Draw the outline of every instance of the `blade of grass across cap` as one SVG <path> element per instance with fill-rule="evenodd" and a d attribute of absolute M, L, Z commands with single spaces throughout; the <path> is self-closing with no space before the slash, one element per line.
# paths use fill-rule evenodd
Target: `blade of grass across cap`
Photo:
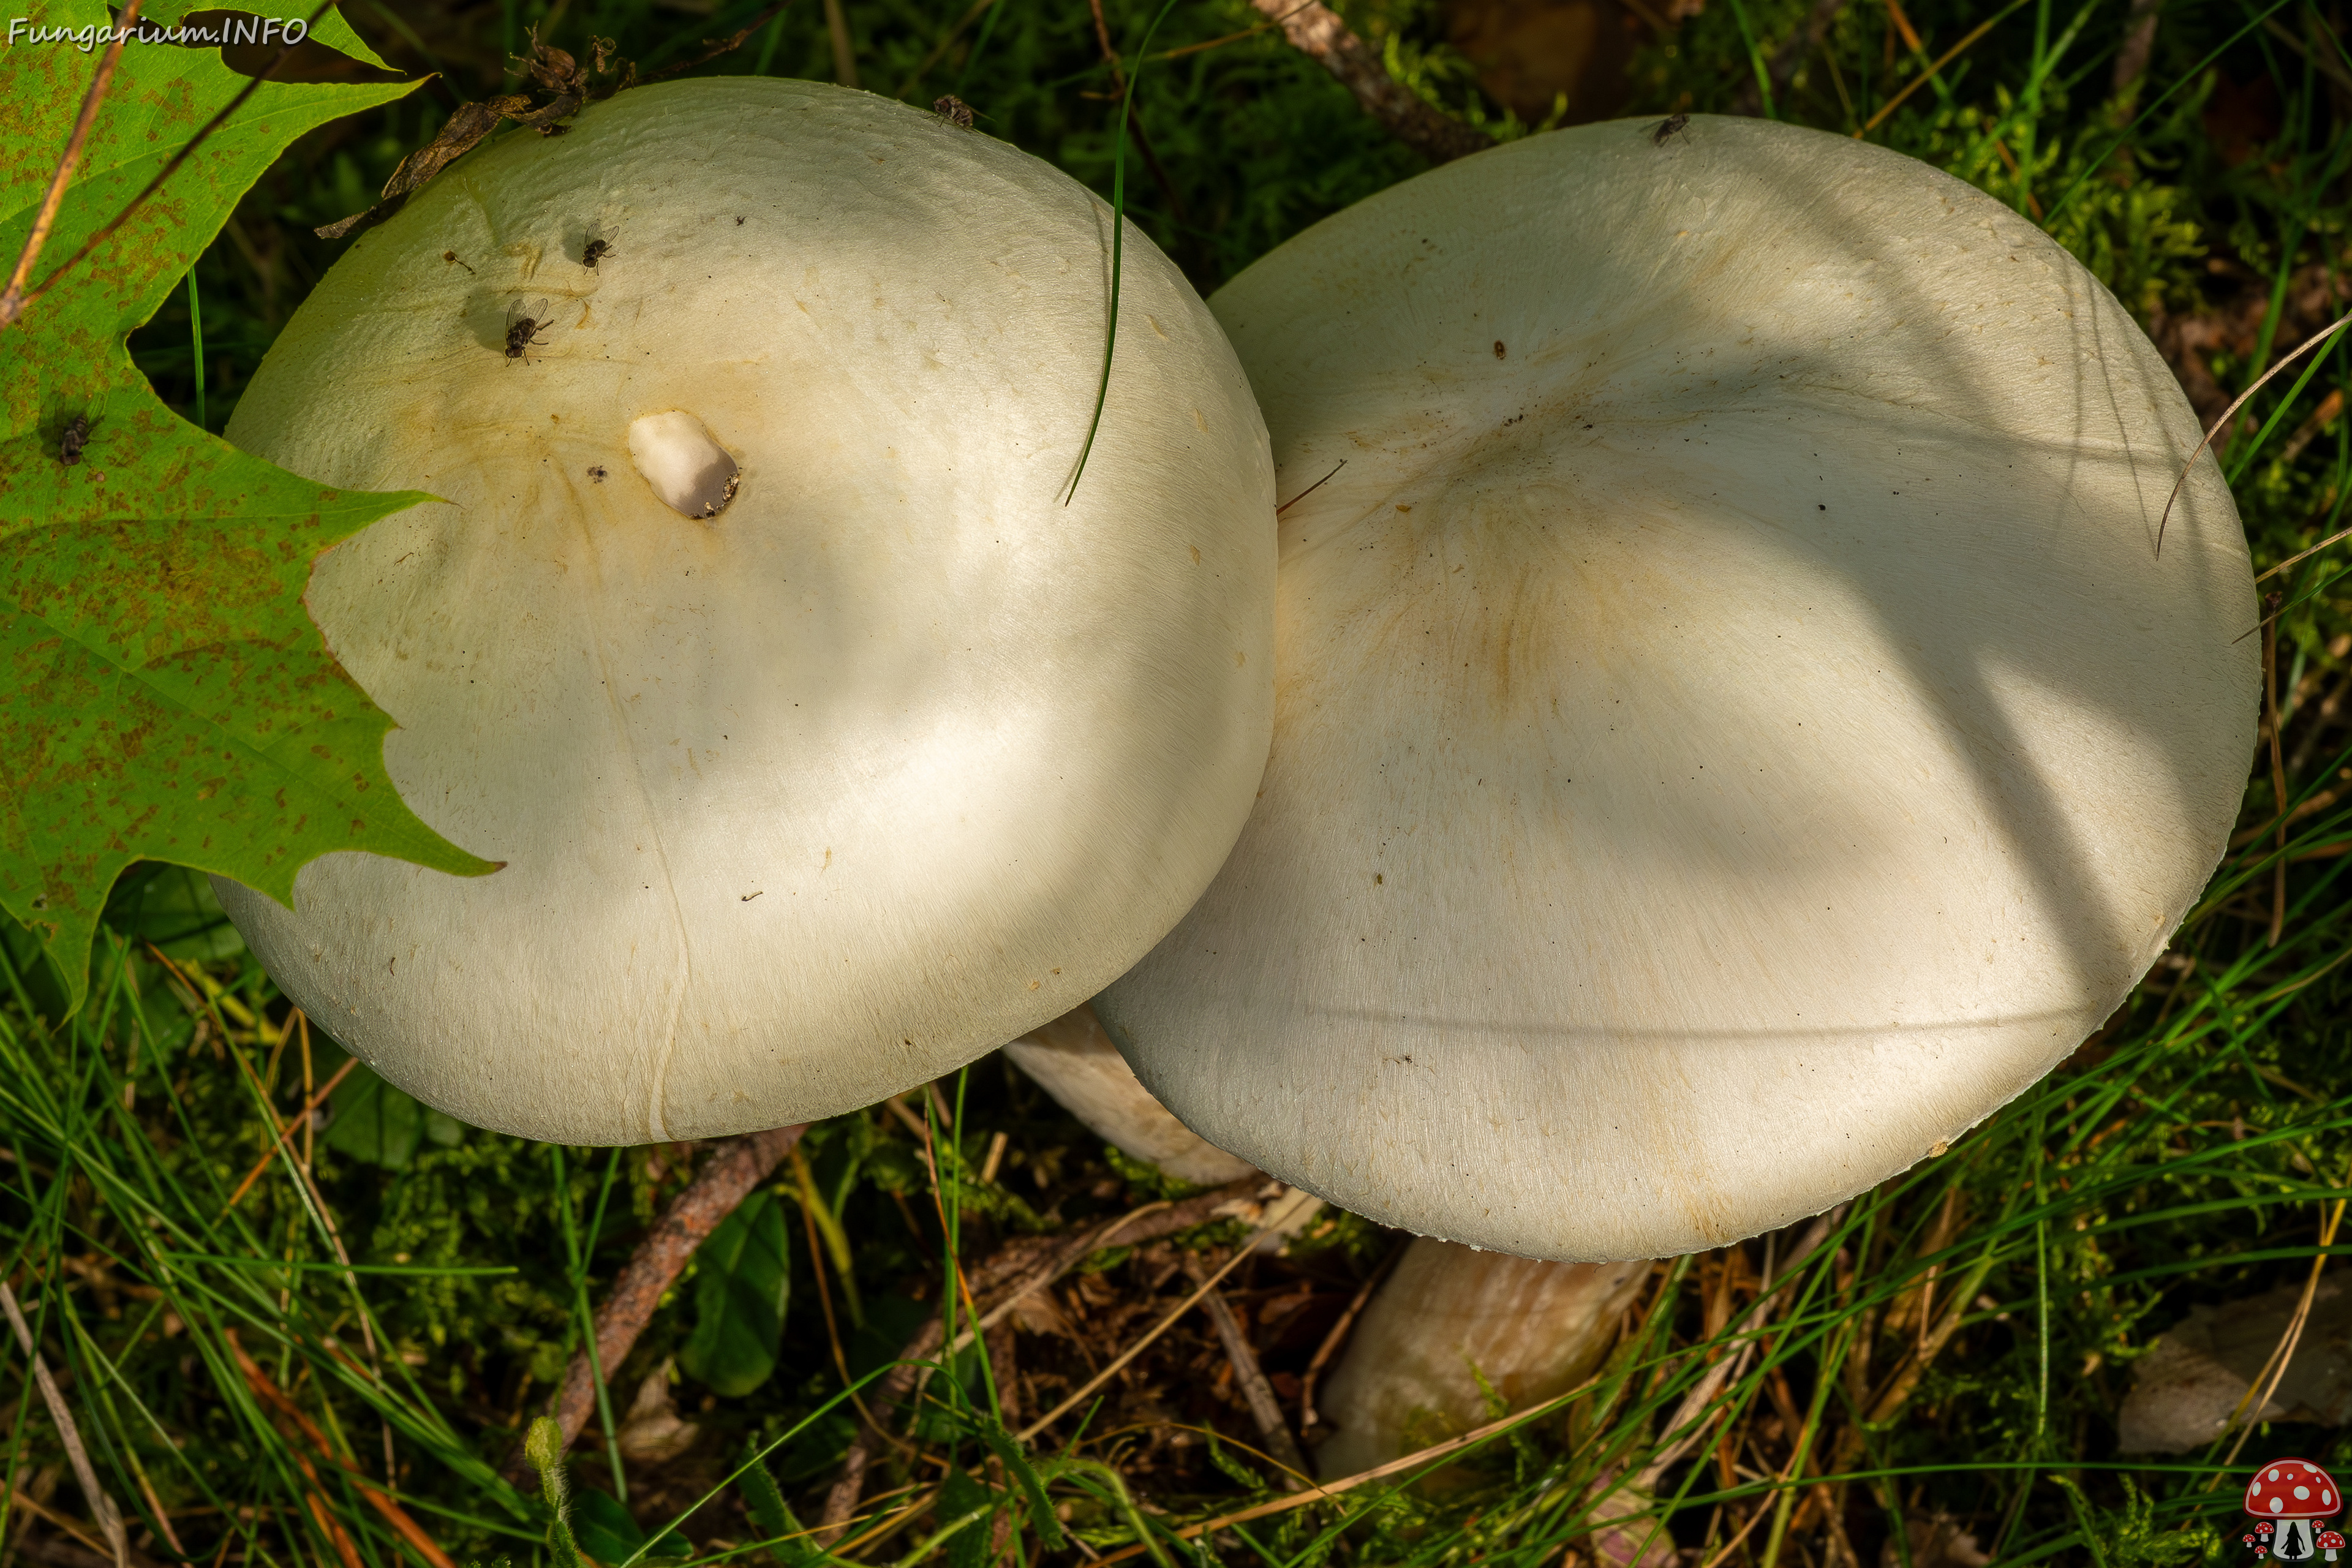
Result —
<path fill-rule="evenodd" d="M 1094 444 L 1105 407 L 1115 348 L 1123 253 L 1124 207 L 1124 173 L 1129 110 L 1144 68 L 1148 63 L 1150 40 L 1177 2 L 1165 0 L 1147 29 L 1137 53 L 1137 63 L 1120 100 L 1114 158 L 1111 286 L 1104 355 L 1096 404 L 1081 454 L 1063 498 L 1065 507 L 1071 503 Z"/>

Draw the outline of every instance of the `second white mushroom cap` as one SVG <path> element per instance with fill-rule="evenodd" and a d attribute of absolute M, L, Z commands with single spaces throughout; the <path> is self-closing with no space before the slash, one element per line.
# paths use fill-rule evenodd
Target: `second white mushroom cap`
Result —
<path fill-rule="evenodd" d="M 1200 1134 L 1272 1173 L 1388 1224 L 1538 1258 L 1639 1258 L 1719 1245 L 1814 1213 L 1937 1150 L 2048 1070 L 2105 1017 L 2163 949 L 2221 854 L 2245 779 L 2256 718 L 2257 615 L 2242 531 L 2215 465 L 2200 458 L 2157 551 L 2159 512 L 2200 433 L 2163 361 L 2109 293 L 2032 223 L 1966 184 L 1885 149 L 1763 121 L 1696 118 L 1672 134 L 1628 121 L 1537 136 L 1440 168 L 1325 221 L 1249 269 L 1214 299 L 1270 423 L 1278 472 L 1282 515 L 1275 750 L 1251 820 L 1216 882 L 1170 937 L 1095 1005 L 1145 1085 Z"/>

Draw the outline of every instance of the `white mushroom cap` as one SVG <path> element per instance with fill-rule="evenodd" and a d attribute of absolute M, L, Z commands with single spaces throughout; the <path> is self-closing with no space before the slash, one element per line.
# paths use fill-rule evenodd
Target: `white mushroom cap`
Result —
<path fill-rule="evenodd" d="M 1182 1181 L 1206 1185 L 1223 1184 L 1254 1173 L 1255 1168 L 1201 1139 L 1149 1094 L 1109 1039 L 1090 1007 L 1083 1005 L 1006 1045 L 1005 1052 L 1014 1064 L 1088 1129 L 1131 1157 L 1150 1163 Z"/>
<path fill-rule="evenodd" d="M 1627 121 L 1536 136 L 1433 171 L 1326 221 L 1254 266 L 1213 300 L 1268 416 L 1284 498 L 1281 534 L 1276 741 L 1256 808 L 1221 876 L 1172 934 L 1094 1005 L 1148 1088 L 1201 1135 L 1281 1178 L 1387 1224 L 1539 1258 L 1638 1258 L 1722 1244 L 1817 1212 L 1942 1146 L 2046 1072 L 2106 1016 L 2165 946 L 2221 854 L 2247 773 L 2256 714 L 2257 615 L 2242 528 L 2213 462 L 2200 458 L 2156 552 L 2159 512 L 2199 431 L 2163 362 L 2110 294 L 2025 219 L 1951 177 L 1878 147 L 1769 122 L 1697 117 L 1675 135 Z"/>
<path fill-rule="evenodd" d="M 308 600 L 343 665 L 396 721 L 386 763 L 404 797 L 440 833 L 507 868 L 472 880 L 359 854 L 320 858 L 297 879 L 296 913 L 231 886 L 224 901 L 281 986 L 319 1023 L 401 1088 L 475 1123 L 575 1143 L 709 1136 L 842 1112 L 955 1067 L 1083 1001 L 1163 935 L 1212 877 L 1248 812 L 1271 727 L 1272 490 L 1263 424 L 1220 328 L 1170 262 L 1129 231 L 1116 367 L 1084 480 L 1063 504 L 1095 406 L 1108 302 L 1108 207 L 1069 178 L 1004 144 L 882 99 L 813 83 L 734 79 L 634 89 L 583 112 L 564 138 L 514 135 L 458 163 L 336 266 L 282 335 L 236 413 L 234 440 L 321 483 L 445 497 L 381 521 L 320 561 Z M 506 355 L 509 310 L 552 301 L 520 358 Z M 593 271 L 578 262 L 590 228 L 614 244 Z"/>

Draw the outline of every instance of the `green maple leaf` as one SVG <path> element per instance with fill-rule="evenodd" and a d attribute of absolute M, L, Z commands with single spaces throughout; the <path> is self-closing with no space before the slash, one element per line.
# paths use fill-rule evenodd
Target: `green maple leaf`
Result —
<path fill-rule="evenodd" d="M 78 1007 L 86 988 L 89 944 L 109 889 L 125 867 L 144 858 L 225 874 L 291 905 L 295 872 L 321 853 L 363 849 L 465 875 L 496 868 L 440 838 L 405 806 L 383 767 L 383 737 L 393 726 L 336 662 L 301 601 L 315 557 L 377 519 L 432 497 L 330 490 L 239 451 L 173 415 L 133 365 L 126 346 L 268 164 L 302 132 L 413 90 L 414 82 L 288 84 L 268 81 L 98 250 L 0 331 L 0 909 L 36 932 Z M 221 49 L 130 41 L 33 279 L 44 279 L 130 201 L 250 80 L 224 65 Z M 14 263 L 100 57 L 69 45 L 16 43 L 0 54 L 0 265 Z M 110 18 L 98 0 L 72 0 L 37 20 L 43 26 L 105 27 Z M 312 37 L 356 58 L 383 65 L 331 12 Z M 76 466 L 61 461 L 59 437 L 76 416 L 89 420 L 89 445 Z M 167 3 L 150 20 L 175 20 L 182 7 Z"/>

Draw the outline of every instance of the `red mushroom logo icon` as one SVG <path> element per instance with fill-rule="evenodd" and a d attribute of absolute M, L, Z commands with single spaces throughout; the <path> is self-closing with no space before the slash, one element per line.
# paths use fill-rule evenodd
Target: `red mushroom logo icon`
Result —
<path fill-rule="evenodd" d="M 2331 1562 L 2344 1546 L 2344 1538 L 2334 1530 L 2320 1531 L 2319 1522 L 2339 1512 L 2344 1508 L 2343 1497 L 2332 1478 L 2316 1465 L 2299 1458 L 2283 1458 L 2262 1466 L 2249 1483 L 2243 1504 L 2246 1512 L 2274 1526 L 2269 1544 L 2270 1553 L 2282 1563 L 2307 1563 L 2324 1552 Z"/>

